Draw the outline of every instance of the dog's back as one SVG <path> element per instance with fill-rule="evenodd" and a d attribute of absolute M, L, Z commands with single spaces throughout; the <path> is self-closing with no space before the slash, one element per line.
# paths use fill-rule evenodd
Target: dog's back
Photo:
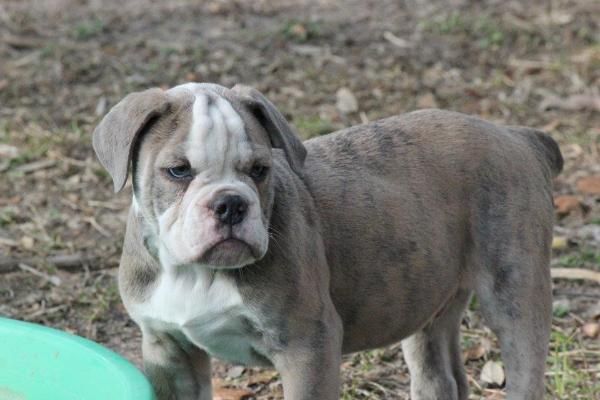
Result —
<path fill-rule="evenodd" d="M 410 334 L 428 321 L 458 288 L 470 286 L 484 268 L 496 268 L 501 253 L 519 231 L 529 251 L 539 253 L 545 259 L 551 237 L 552 216 L 551 179 L 562 167 L 562 158 L 554 141 L 545 135 L 526 128 L 500 126 L 458 113 L 438 110 L 424 110 L 347 129 L 305 142 L 308 151 L 304 179 L 319 208 L 328 262 L 331 269 L 333 298 L 344 322 L 345 333 L 344 350 L 355 350 L 390 343 Z M 358 299 L 355 293 L 369 293 Z M 372 329 L 352 329 L 367 325 Z"/>

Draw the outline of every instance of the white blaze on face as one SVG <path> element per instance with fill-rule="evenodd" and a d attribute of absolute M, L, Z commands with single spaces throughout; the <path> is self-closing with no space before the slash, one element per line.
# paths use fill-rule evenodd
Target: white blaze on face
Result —
<path fill-rule="evenodd" d="M 206 92 L 194 92 L 194 86 L 184 86 L 195 94 L 191 127 L 186 144 L 186 156 L 196 176 L 189 185 L 181 201 L 168 208 L 159 218 L 160 253 L 163 264 L 189 264 L 195 261 L 214 245 L 224 239 L 219 232 L 216 220 L 210 206 L 218 196 L 225 194 L 241 195 L 248 203 L 247 215 L 242 222 L 233 227 L 233 236 L 265 254 L 268 242 L 267 230 L 262 221 L 262 214 L 258 193 L 246 183 L 240 180 L 240 172 L 236 170 L 241 160 L 248 160 L 253 153 L 246 134 L 243 120 L 228 101 L 215 95 L 210 98 Z"/>

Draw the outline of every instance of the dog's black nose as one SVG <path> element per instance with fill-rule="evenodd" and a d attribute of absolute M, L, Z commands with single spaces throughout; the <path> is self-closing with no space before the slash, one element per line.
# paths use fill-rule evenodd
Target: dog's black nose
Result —
<path fill-rule="evenodd" d="M 217 219 L 221 222 L 230 225 L 234 225 L 242 222 L 247 211 L 248 205 L 246 201 L 241 196 L 235 195 L 226 195 L 219 198 L 213 203 L 212 208 Z"/>

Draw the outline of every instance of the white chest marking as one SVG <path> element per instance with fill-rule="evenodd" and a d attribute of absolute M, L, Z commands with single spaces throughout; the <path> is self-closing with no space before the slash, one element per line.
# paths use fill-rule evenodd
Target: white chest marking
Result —
<path fill-rule="evenodd" d="M 138 214 L 139 210 L 139 205 L 137 201 L 135 194 L 134 195 L 133 193 L 132 198 L 131 206 L 135 214 Z"/>
<path fill-rule="evenodd" d="M 254 321 L 253 314 L 243 303 L 239 292 L 233 281 L 222 274 L 218 274 L 212 279 L 208 270 L 201 266 L 188 266 L 187 273 L 174 274 L 163 272 L 150 298 L 143 303 L 131 307 L 131 314 L 138 323 L 152 329 L 161 331 L 175 330 L 183 333 L 189 341 L 213 355 L 229 361 L 249 365 L 260 364 L 262 360 L 257 360 L 257 353 L 255 349 L 255 332 L 250 329 Z"/>
<path fill-rule="evenodd" d="M 201 271 L 195 271 L 197 267 L 187 266 L 191 270 L 186 273 L 163 273 L 151 297 L 145 305 L 147 309 L 146 316 L 164 322 L 184 326 L 194 325 L 200 321 L 213 318 L 217 315 L 242 306 L 242 299 L 233 282 L 223 275 L 218 274 L 213 280 L 209 277 L 210 271 L 197 268 Z"/>

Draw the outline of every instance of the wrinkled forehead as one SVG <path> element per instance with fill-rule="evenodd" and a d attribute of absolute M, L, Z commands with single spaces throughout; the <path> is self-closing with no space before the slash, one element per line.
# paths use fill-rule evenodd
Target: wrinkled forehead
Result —
<path fill-rule="evenodd" d="M 223 164 L 237 161 L 243 162 L 262 153 L 269 152 L 270 143 L 265 131 L 258 122 L 242 104 L 239 99 L 226 88 L 211 84 L 185 84 L 168 90 L 167 94 L 175 105 L 170 116 L 172 120 L 166 125 L 172 132 L 164 132 L 161 136 L 167 136 L 169 147 L 174 148 L 181 158 L 186 158 L 194 168 L 203 169 L 216 164 Z M 261 155 L 266 158 L 266 153 Z"/>

